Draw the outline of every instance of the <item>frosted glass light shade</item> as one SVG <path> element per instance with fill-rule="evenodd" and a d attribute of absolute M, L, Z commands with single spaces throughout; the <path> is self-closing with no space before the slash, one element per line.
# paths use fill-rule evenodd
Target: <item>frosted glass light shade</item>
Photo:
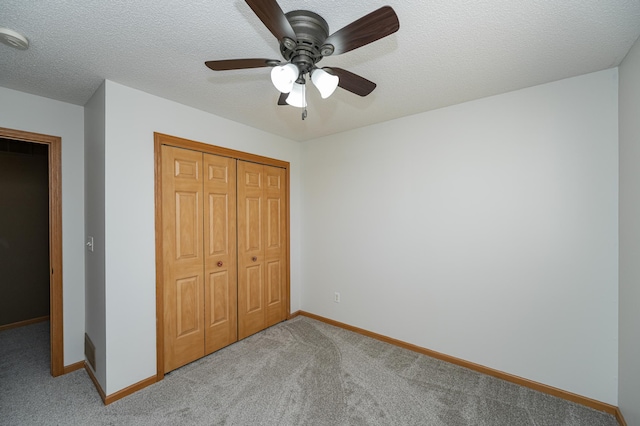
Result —
<path fill-rule="evenodd" d="M 299 70 L 297 66 L 290 63 L 285 65 L 273 67 L 271 74 L 271 78 L 273 83 L 277 90 L 283 93 L 289 93 L 291 90 L 294 83 L 299 75 Z"/>
<path fill-rule="evenodd" d="M 339 81 L 338 76 L 332 75 L 321 69 L 315 69 L 311 75 L 311 79 L 313 83 L 319 91 L 323 99 L 328 98 L 336 89 L 338 85 Z"/>
<path fill-rule="evenodd" d="M 296 107 L 303 108 L 307 106 L 305 94 L 305 84 L 294 83 L 289 95 L 286 100 L 286 103 L 292 106 Z"/>

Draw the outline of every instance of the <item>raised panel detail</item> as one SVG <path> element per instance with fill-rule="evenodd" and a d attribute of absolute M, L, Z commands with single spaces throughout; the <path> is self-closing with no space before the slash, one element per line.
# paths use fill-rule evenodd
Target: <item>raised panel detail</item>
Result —
<path fill-rule="evenodd" d="M 199 313 L 200 302 L 199 297 L 199 281 L 197 276 L 176 280 L 176 301 L 177 323 L 176 331 L 178 337 L 199 331 L 200 328 Z"/>
<path fill-rule="evenodd" d="M 281 242 L 280 234 L 281 236 L 280 223 L 281 213 L 280 208 L 281 204 L 280 199 L 267 199 L 267 227 L 267 240 L 268 248 L 276 248 L 280 246 L 280 240 Z"/>
<path fill-rule="evenodd" d="M 268 188 L 275 189 L 280 189 L 281 182 L 280 177 L 281 176 L 275 175 L 269 175 L 267 178 L 267 184 Z"/>
<path fill-rule="evenodd" d="M 198 249 L 197 245 L 199 240 L 198 232 L 199 228 L 198 224 L 199 212 L 198 193 L 194 192 L 175 192 L 175 208 L 176 224 L 175 228 L 176 236 L 176 259 L 179 260 L 187 258 L 192 258 L 198 256 Z"/>
<path fill-rule="evenodd" d="M 208 164 L 208 172 L 207 176 L 209 181 L 217 181 L 221 183 L 228 183 L 228 167 L 212 164 Z"/>
<path fill-rule="evenodd" d="M 267 264 L 267 277 L 268 283 L 267 287 L 268 291 L 267 299 L 268 306 L 279 302 L 282 300 L 281 287 L 281 265 L 279 261 L 272 261 Z"/>
<path fill-rule="evenodd" d="M 209 203 L 209 236 L 208 240 L 209 244 L 209 255 L 219 255 L 228 253 L 228 235 L 229 231 L 228 202 L 228 194 L 220 194 L 210 193 L 208 201 Z"/>
<path fill-rule="evenodd" d="M 246 269 L 247 275 L 246 286 L 247 284 L 247 303 L 246 312 L 249 313 L 256 311 L 262 308 L 262 292 L 263 294 L 261 268 L 260 264 L 255 266 L 249 267 Z"/>
<path fill-rule="evenodd" d="M 245 186 L 250 187 L 259 188 L 260 186 L 260 177 L 261 177 L 260 173 L 251 172 L 247 171 L 245 174 Z"/>
<path fill-rule="evenodd" d="M 246 228 L 245 232 L 246 238 L 246 243 L 245 250 L 250 251 L 261 250 L 261 233 L 262 225 L 261 221 L 260 198 L 247 198 L 245 202 L 246 208 Z"/>
<path fill-rule="evenodd" d="M 229 317 L 229 275 L 227 271 L 222 271 L 220 272 L 210 274 L 209 278 L 210 292 L 210 308 L 212 311 L 210 317 L 210 325 L 216 325 L 228 321 Z"/>
<path fill-rule="evenodd" d="M 187 179 L 198 180 L 198 162 L 193 161 L 184 159 L 176 158 L 174 162 L 174 174 L 176 178 L 181 179 Z"/>

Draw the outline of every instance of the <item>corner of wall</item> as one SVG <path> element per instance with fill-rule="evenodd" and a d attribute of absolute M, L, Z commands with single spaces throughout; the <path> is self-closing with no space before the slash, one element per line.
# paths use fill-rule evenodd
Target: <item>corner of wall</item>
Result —
<path fill-rule="evenodd" d="M 85 239 L 91 238 L 93 244 L 91 248 L 85 246 L 85 332 L 93 342 L 95 358 L 95 378 L 102 388 L 106 390 L 106 368 L 105 269 L 105 101 L 106 97 L 105 88 L 105 82 L 96 91 L 85 106 L 85 202 L 84 206 L 85 216 Z"/>
<path fill-rule="evenodd" d="M 640 99 L 640 38 L 632 47 L 619 68 L 619 217 L 619 341 L 618 405 L 628 424 L 640 424 L 640 360 L 640 330 L 637 326 L 640 322 L 640 312 L 637 308 L 640 298 L 640 266 L 637 261 L 640 254 L 640 195 L 639 191 L 640 173 L 637 165 L 640 161 Z"/>

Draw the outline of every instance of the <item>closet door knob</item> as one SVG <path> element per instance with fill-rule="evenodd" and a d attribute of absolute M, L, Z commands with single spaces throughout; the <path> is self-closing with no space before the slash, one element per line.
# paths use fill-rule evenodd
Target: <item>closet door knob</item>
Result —
<path fill-rule="evenodd" d="M 252 259 L 253 262 L 256 262 L 257 261 L 257 257 L 255 256 L 253 256 Z"/>
<path fill-rule="evenodd" d="M 218 261 L 217 264 L 218 267 L 222 267 L 223 266 L 223 262 L 222 261 Z"/>

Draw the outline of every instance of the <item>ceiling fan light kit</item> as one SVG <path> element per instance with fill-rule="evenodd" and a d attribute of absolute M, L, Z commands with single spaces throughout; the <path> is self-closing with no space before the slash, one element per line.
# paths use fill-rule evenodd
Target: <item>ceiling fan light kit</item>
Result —
<path fill-rule="evenodd" d="M 295 82 L 293 86 L 289 95 L 286 99 L 286 103 L 292 106 L 300 108 L 306 108 L 307 104 L 306 99 L 306 94 L 305 92 L 306 88 L 304 83 L 299 83 Z"/>
<path fill-rule="evenodd" d="M 319 91 L 323 99 L 325 99 L 332 95 L 338 86 L 339 82 L 339 77 L 334 75 L 330 74 L 322 69 L 314 69 L 311 74 L 311 79 L 313 83 Z"/>
<path fill-rule="evenodd" d="M 363 46 L 394 33 L 399 30 L 399 22 L 396 14 L 390 6 L 384 6 L 355 21 L 330 35 L 328 23 L 318 14 L 305 10 L 295 10 L 284 14 L 276 0 L 244 0 L 275 37 L 279 40 L 280 52 L 286 63 L 271 59 L 237 59 L 206 61 L 205 65 L 215 71 L 220 71 L 264 67 L 273 67 L 271 74 L 272 83 L 281 94 L 277 105 L 287 104 L 302 108 L 306 108 L 305 85 L 307 74 L 324 99 L 328 98 L 338 87 L 361 96 L 367 96 L 375 88 L 376 84 L 358 75 L 337 67 L 319 68 L 315 65 L 325 56 L 341 54 Z M 283 96 L 288 93 L 286 102 L 282 102 Z M 306 116 L 306 109 L 302 114 L 303 121 Z"/>
<path fill-rule="evenodd" d="M 282 93 L 289 93 L 291 90 L 296 80 L 298 79 L 300 72 L 298 68 L 295 64 L 290 63 L 280 66 L 276 66 L 272 69 L 271 74 L 271 79 L 276 89 Z"/>

